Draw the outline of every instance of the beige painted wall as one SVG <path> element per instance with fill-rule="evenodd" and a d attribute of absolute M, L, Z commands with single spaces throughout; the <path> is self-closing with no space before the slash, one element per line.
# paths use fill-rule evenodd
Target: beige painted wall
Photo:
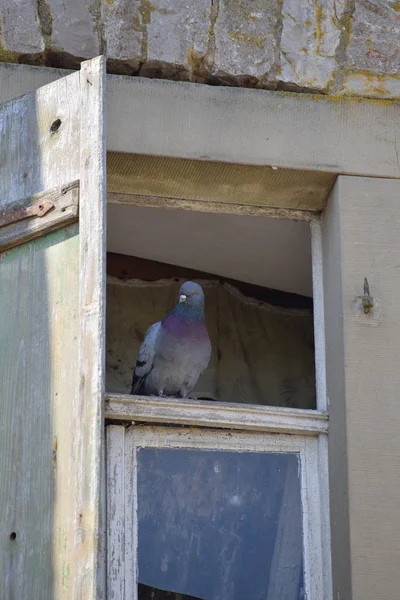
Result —
<path fill-rule="evenodd" d="M 399 598 L 400 582 L 400 475 L 400 422 L 399 399 L 400 329 L 399 308 L 400 286 L 400 181 L 340 176 L 337 181 L 323 218 L 324 269 L 327 364 L 327 390 L 330 412 L 330 471 L 334 598 L 340 600 L 370 600 Z M 368 277 L 374 307 L 369 315 L 365 315 L 358 296 L 363 295 L 363 278 Z"/>

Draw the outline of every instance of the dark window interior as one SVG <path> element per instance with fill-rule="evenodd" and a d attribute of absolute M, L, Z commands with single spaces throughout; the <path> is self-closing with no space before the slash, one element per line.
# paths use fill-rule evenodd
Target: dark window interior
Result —
<path fill-rule="evenodd" d="M 107 329 L 107 391 L 127 394 L 130 390 L 130 384 L 138 350 L 150 325 L 164 317 L 175 305 L 180 281 L 191 279 L 202 283 L 206 296 L 205 312 L 213 349 L 210 365 L 199 381 L 191 397 L 200 399 L 312 409 L 316 408 L 312 298 L 270 289 L 192 269 L 135 257 L 109 253 L 107 267 L 108 276 Z M 159 287 L 164 281 L 164 291 Z"/>
<path fill-rule="evenodd" d="M 280 593 L 290 600 L 301 600 L 303 596 L 303 560 L 299 457 L 294 453 L 277 453 L 217 451 L 194 449 L 165 449 L 143 448 L 138 450 L 138 578 L 142 600 L 154 598 L 217 600 L 263 600 L 267 597 L 278 598 Z"/>

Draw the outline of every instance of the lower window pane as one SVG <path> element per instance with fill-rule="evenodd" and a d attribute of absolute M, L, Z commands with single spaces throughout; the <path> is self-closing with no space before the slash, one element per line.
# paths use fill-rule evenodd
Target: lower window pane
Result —
<path fill-rule="evenodd" d="M 241 452 L 188 449 L 166 449 L 140 448 L 138 452 L 138 566 L 139 600 L 301 600 L 304 596 L 303 585 L 302 512 L 301 507 L 299 455 L 292 453 Z"/>

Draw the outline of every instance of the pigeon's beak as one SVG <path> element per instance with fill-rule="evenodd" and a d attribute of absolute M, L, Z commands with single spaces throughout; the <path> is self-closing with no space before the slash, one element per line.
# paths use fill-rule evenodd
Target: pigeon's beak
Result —
<path fill-rule="evenodd" d="M 187 300 L 187 296 L 185 294 L 181 294 L 179 297 L 179 303 L 182 303 L 186 301 Z"/>

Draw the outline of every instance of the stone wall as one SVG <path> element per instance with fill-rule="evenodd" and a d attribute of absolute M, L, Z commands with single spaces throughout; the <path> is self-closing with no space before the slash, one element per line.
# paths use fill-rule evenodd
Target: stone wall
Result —
<path fill-rule="evenodd" d="M 0 61 L 77 68 L 81 60 L 103 53 L 108 54 L 108 72 L 216 84 L 385 98 L 400 97 L 400 0 L 98 0 L 85 4 L 85 0 L 0 0 Z"/>

